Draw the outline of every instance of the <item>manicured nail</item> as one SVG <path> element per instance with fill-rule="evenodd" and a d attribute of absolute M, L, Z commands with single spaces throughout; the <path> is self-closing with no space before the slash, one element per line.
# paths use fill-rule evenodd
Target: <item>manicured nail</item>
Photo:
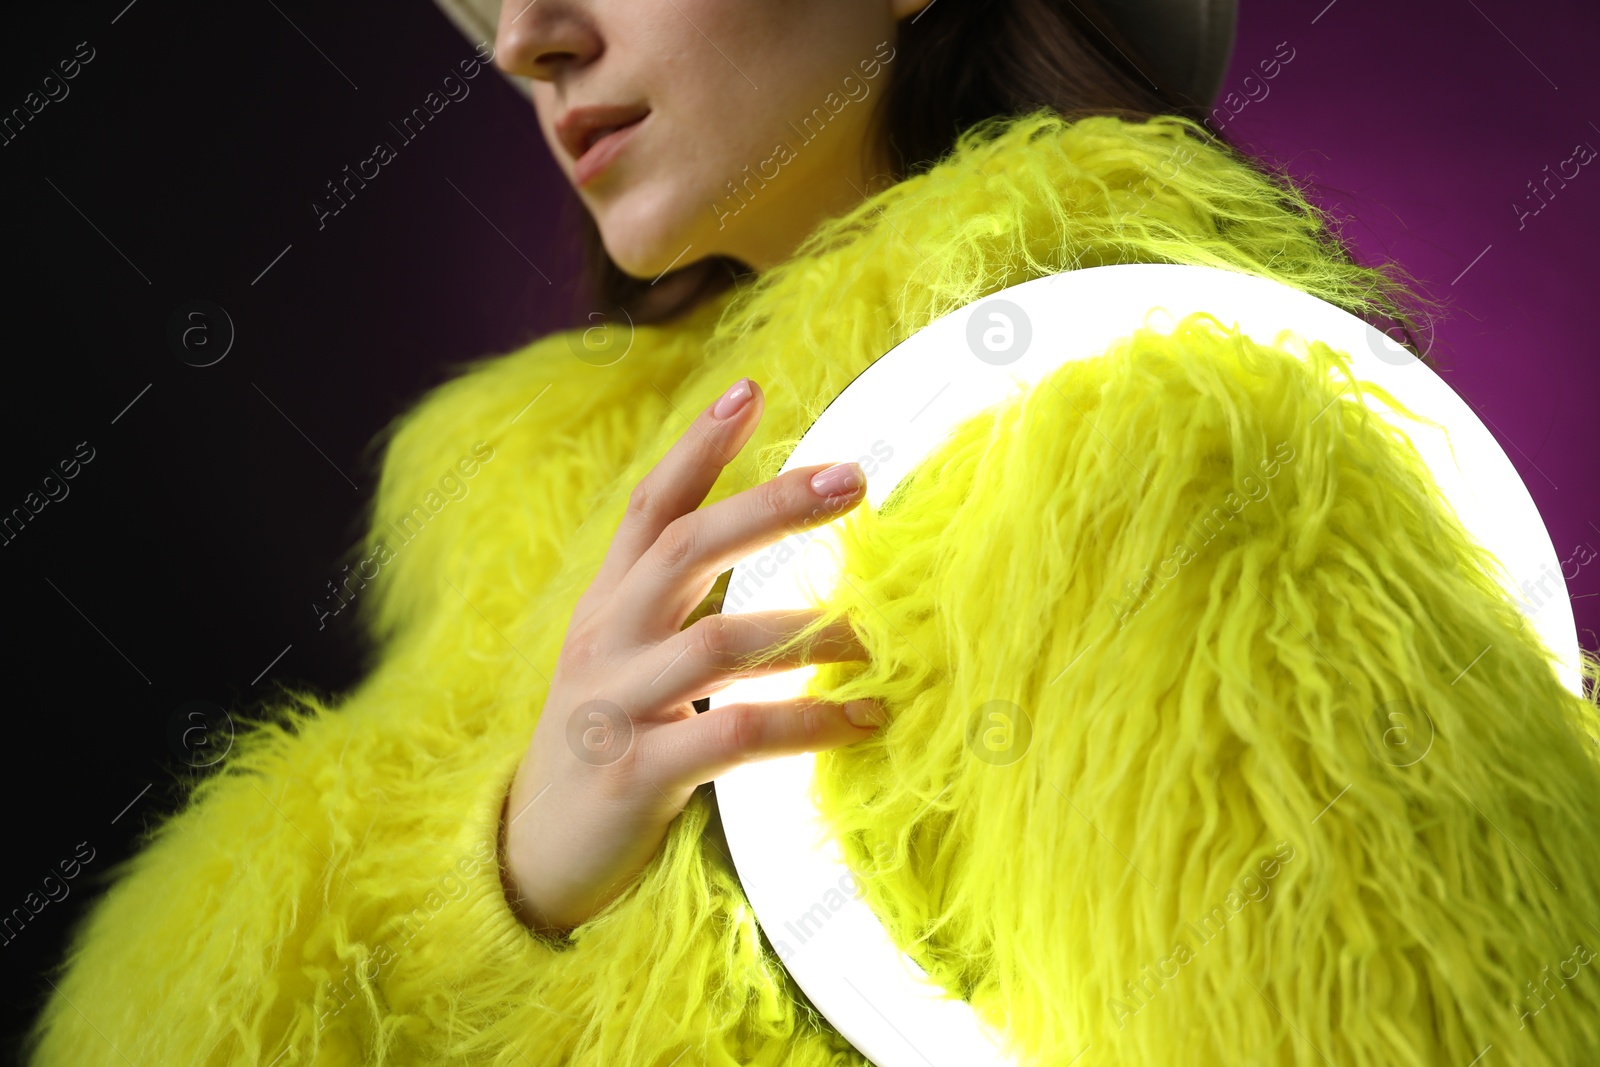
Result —
<path fill-rule="evenodd" d="M 729 418 L 743 408 L 753 394 L 749 378 L 741 378 L 720 397 L 713 410 L 713 417 L 720 419 Z"/>
<path fill-rule="evenodd" d="M 825 497 L 852 495 L 865 484 L 864 474 L 855 462 L 834 464 L 816 474 L 811 478 L 811 486 L 818 495 Z"/>
<path fill-rule="evenodd" d="M 858 727 L 867 728 L 874 728 L 882 725 L 885 720 L 882 711 L 873 700 L 859 700 L 847 703 L 844 707 L 844 713 L 849 722 Z"/>

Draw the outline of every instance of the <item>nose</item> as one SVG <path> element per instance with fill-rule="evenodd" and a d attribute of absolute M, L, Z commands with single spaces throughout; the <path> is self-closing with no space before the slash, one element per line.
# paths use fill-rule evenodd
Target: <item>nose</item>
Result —
<path fill-rule="evenodd" d="M 592 63 L 603 50 L 603 43 L 592 16 L 579 5 L 568 0 L 502 0 L 494 64 L 507 73 L 551 82 L 565 72 Z"/>

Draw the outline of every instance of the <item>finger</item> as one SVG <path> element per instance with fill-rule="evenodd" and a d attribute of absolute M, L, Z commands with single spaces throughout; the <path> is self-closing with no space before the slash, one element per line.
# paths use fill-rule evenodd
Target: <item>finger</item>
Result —
<path fill-rule="evenodd" d="M 632 662 L 631 668 L 640 672 L 639 680 L 624 688 L 632 707 L 664 707 L 708 696 L 741 678 L 766 676 L 809 664 L 867 659 L 867 654 L 846 619 L 838 619 L 802 643 L 770 661 L 755 666 L 746 659 L 791 639 L 821 614 L 816 610 L 756 612 L 744 615 L 708 615 Z"/>
<path fill-rule="evenodd" d="M 662 458 L 632 490 L 627 509 L 590 589 L 601 600 L 610 594 L 671 521 L 699 507 L 726 465 L 740 452 L 759 422 L 765 399 L 756 382 L 745 377 L 731 387 L 696 418 Z"/>
<path fill-rule="evenodd" d="M 672 723 L 638 739 L 648 750 L 648 765 L 654 768 L 663 787 L 690 788 L 713 779 L 745 763 L 804 752 L 822 751 L 867 739 L 879 729 L 883 718 L 881 707 L 871 700 L 854 701 L 844 705 L 803 697 L 774 703 L 736 703 Z"/>
<path fill-rule="evenodd" d="M 765 546 L 793 533 L 821 525 L 850 510 L 865 497 L 865 477 L 858 464 L 846 463 L 798 468 L 672 521 L 618 585 L 616 595 L 623 617 L 642 621 L 659 619 L 664 611 L 672 618 L 674 631 L 705 595 L 720 573 Z"/>

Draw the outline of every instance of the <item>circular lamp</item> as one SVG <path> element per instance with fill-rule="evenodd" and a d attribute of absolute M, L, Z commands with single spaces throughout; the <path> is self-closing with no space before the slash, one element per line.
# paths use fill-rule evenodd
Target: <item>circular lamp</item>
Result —
<path fill-rule="evenodd" d="M 1439 428 L 1406 419 L 1369 396 L 1367 406 L 1406 431 L 1465 527 L 1503 565 L 1500 579 L 1556 659 L 1561 682 L 1581 694 L 1578 641 L 1570 601 L 1562 595 L 1535 604 L 1523 597 L 1520 581 L 1561 568 L 1551 540 L 1523 481 L 1488 429 L 1439 376 L 1380 331 L 1344 310 L 1275 281 L 1216 268 L 1142 263 L 1075 270 L 1019 284 L 962 308 L 925 327 L 872 364 L 835 399 L 802 438 L 783 470 L 868 454 L 875 442 L 893 441 L 892 455 L 869 480 L 864 506 L 875 507 L 964 420 L 1036 383 L 1068 361 L 1095 357 L 1134 331 L 1203 311 L 1269 347 L 1284 329 L 1348 354 L 1355 378 L 1372 383 Z M 976 1067 L 1009 1064 L 1001 1037 L 986 1029 L 968 1004 L 937 986 L 892 942 L 861 894 L 809 796 L 815 756 L 804 754 L 742 766 L 715 780 L 720 812 L 736 869 L 761 926 L 797 983 L 835 1028 L 878 1067 Z M 791 536 L 792 554 L 767 548 L 736 565 L 730 581 L 730 613 L 807 608 L 809 589 L 830 589 L 839 564 L 831 525 Z M 800 696 L 813 668 L 735 682 L 710 698 L 712 706 Z"/>

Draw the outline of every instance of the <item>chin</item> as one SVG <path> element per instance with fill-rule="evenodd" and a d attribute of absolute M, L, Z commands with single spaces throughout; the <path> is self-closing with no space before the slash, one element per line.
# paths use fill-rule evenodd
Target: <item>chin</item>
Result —
<path fill-rule="evenodd" d="M 643 189 L 635 189 L 594 212 L 605 250 L 621 270 L 636 278 L 654 279 L 670 268 L 677 269 L 713 253 L 705 238 L 703 220 L 693 219 L 694 205 L 678 202 L 682 198 Z"/>
<path fill-rule="evenodd" d="M 662 247 L 652 244 L 642 245 L 636 240 L 628 240 L 619 244 L 604 237 L 605 247 L 610 257 L 623 272 L 637 279 L 653 280 L 666 271 L 669 267 L 681 267 L 692 261 L 687 255 L 674 264 L 673 259 L 684 247 L 679 244 L 677 252 L 668 252 Z"/>

